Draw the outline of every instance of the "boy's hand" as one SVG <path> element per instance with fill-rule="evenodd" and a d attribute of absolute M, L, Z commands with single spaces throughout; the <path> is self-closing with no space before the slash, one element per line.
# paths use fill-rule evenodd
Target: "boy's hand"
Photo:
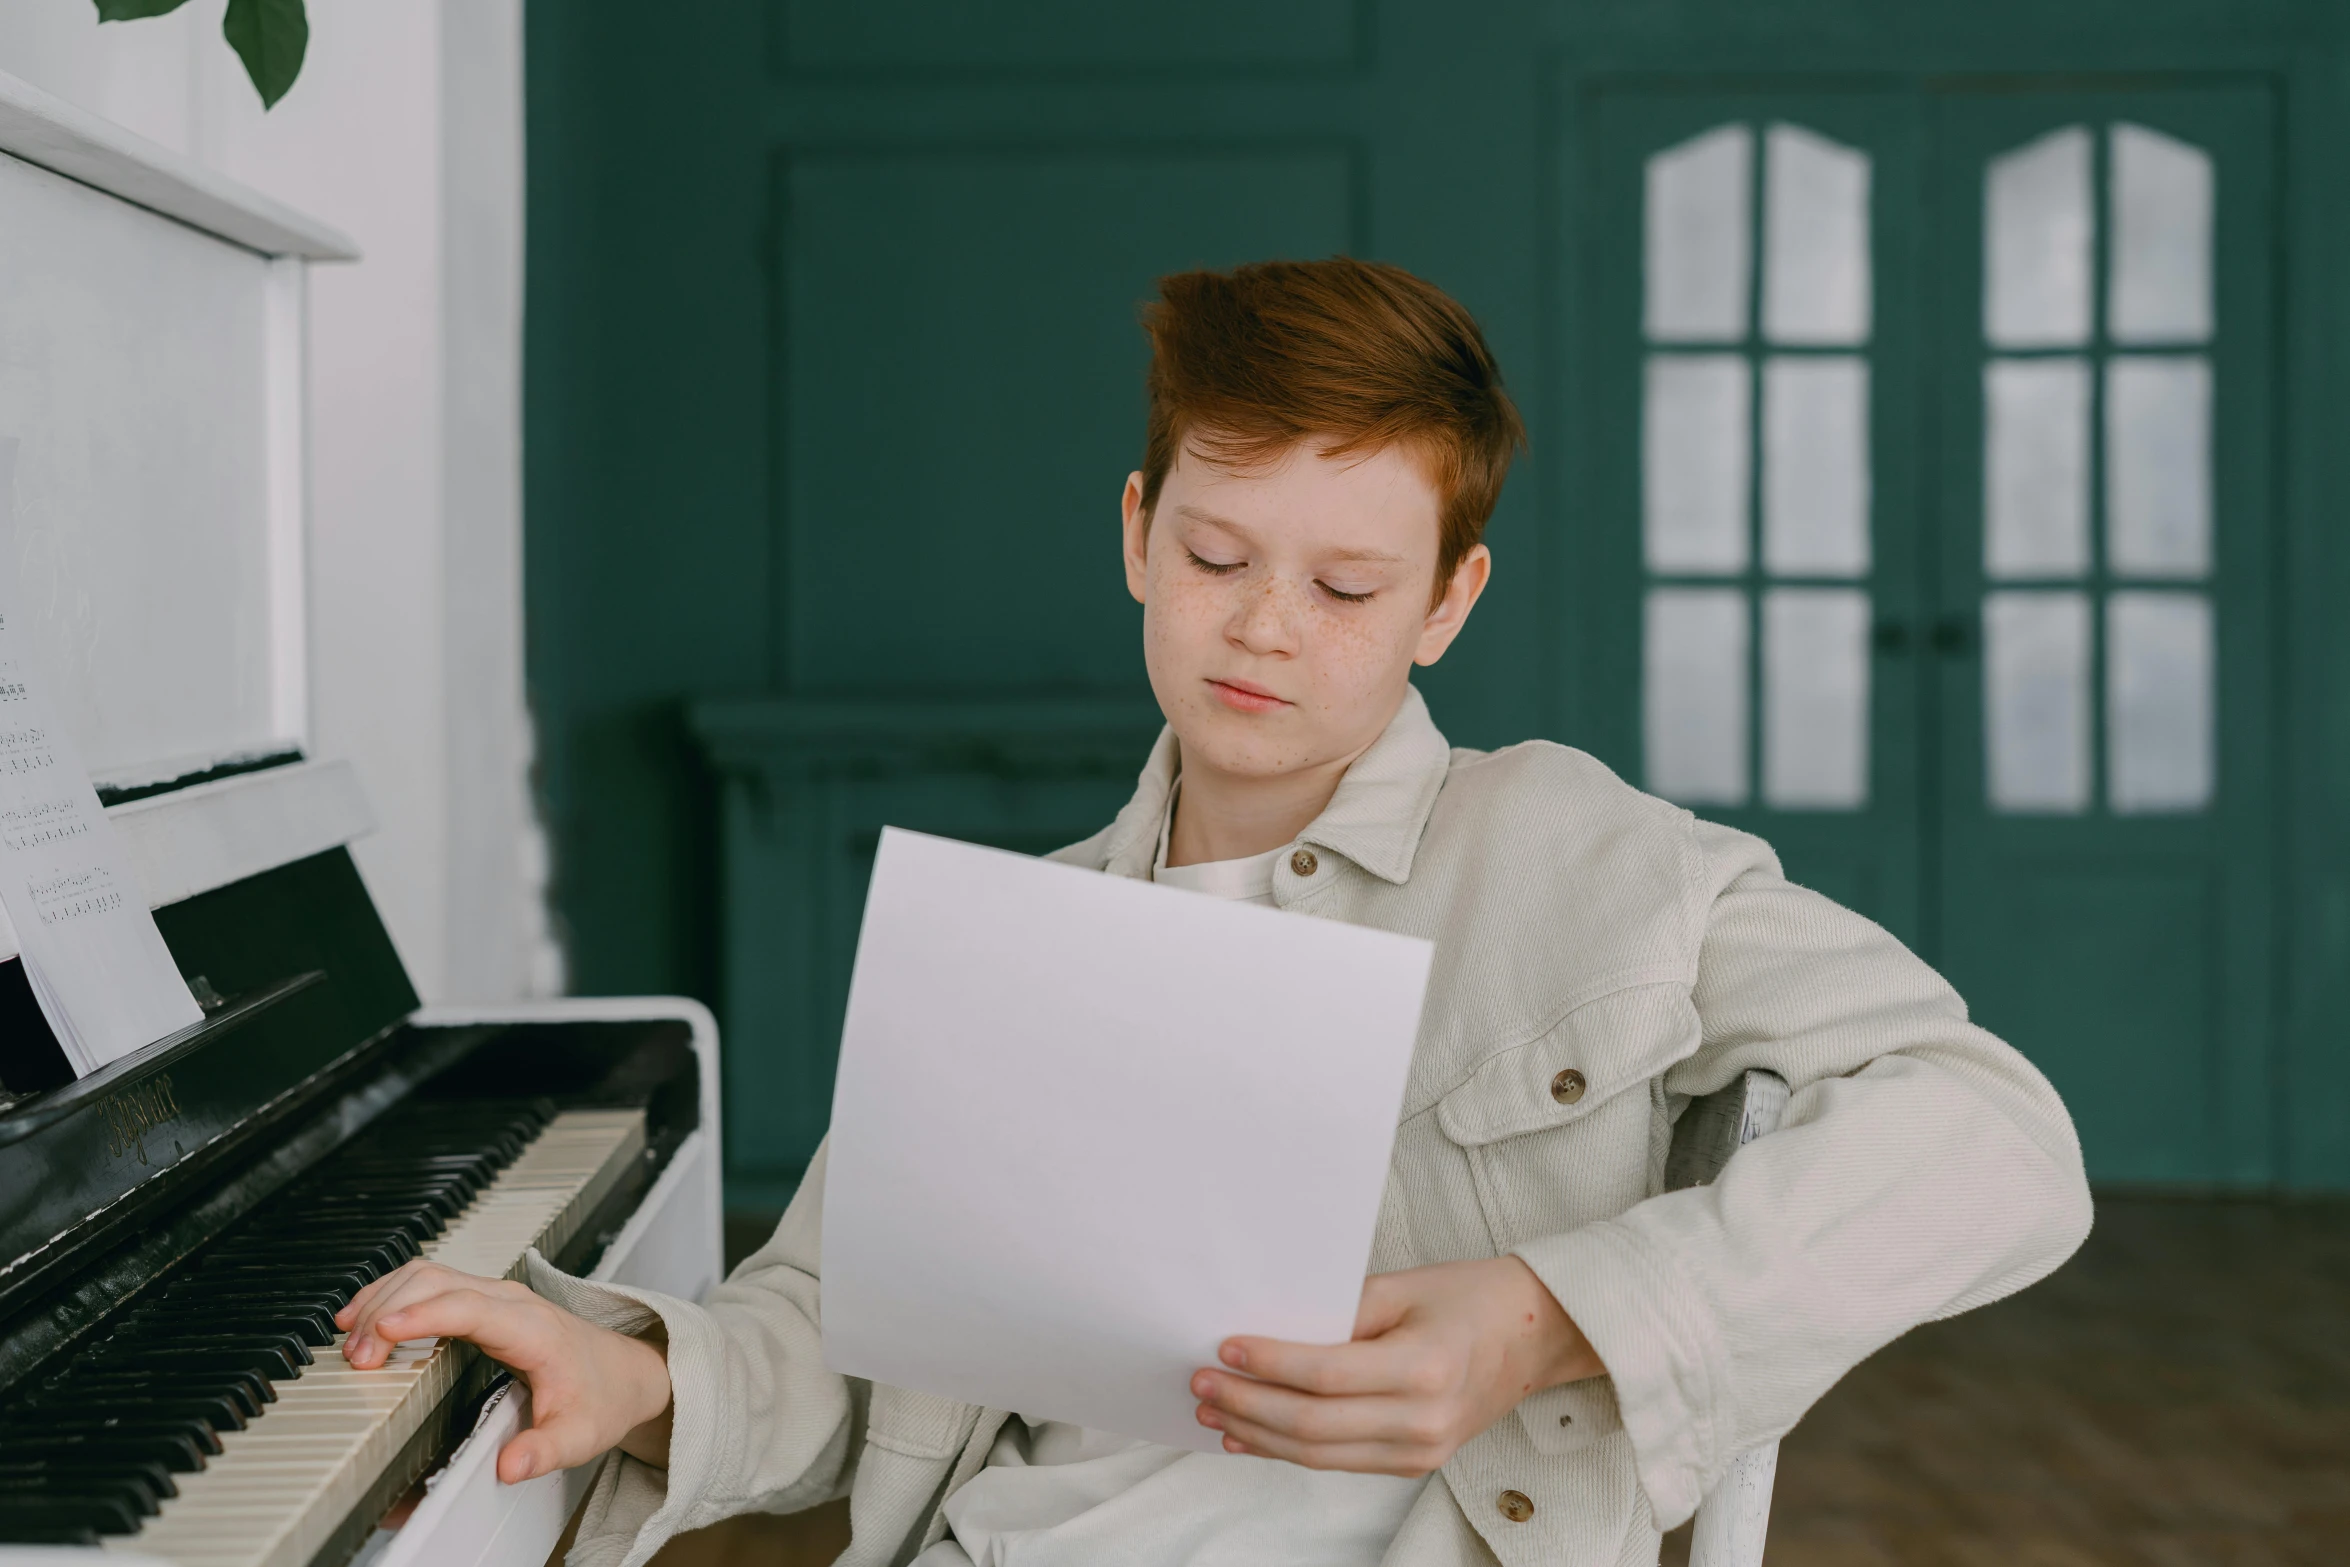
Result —
<path fill-rule="evenodd" d="M 1546 1288 L 1521 1260 L 1509 1257 L 1444 1264 L 1367 1278 L 1351 1344 L 1321 1347 L 1246 1336 L 1226 1340 L 1220 1355 L 1231 1371 L 1204 1368 L 1191 1379 L 1201 1424 L 1224 1432 L 1225 1450 L 1286 1459 L 1310 1468 L 1420 1476 L 1438 1469 L 1457 1449 L 1535 1391 L 1605 1373 L 1596 1353 Z"/>
<path fill-rule="evenodd" d="M 381 1366 L 396 1343 L 435 1336 L 468 1340 L 522 1376 L 531 1389 L 533 1426 L 509 1442 L 498 1457 L 498 1478 L 509 1484 L 590 1461 L 616 1446 L 656 1466 L 667 1462 L 672 1389 L 662 1348 L 589 1323 L 540 1298 L 520 1283 L 477 1277 L 417 1259 L 363 1288 L 334 1318 L 347 1333 L 341 1350 L 350 1365 L 363 1369 Z"/>

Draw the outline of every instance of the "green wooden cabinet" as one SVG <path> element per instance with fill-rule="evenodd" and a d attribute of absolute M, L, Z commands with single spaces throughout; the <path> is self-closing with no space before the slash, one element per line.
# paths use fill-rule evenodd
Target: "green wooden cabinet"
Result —
<path fill-rule="evenodd" d="M 2067 1092 L 2099 1180 L 2350 1190 L 2350 646 L 2339 446 L 2350 14 L 2320 0 L 1988 0 L 1966 7 L 1831 0 L 1571 0 L 1464 7 L 1400 0 L 1164 8 L 1042 0 L 704 0 L 655 26 L 620 0 L 530 6 L 529 661 L 561 908 L 580 989 L 689 989 L 719 1002 L 726 1030 L 730 1191 L 752 1207 L 779 1201 L 820 1132 L 866 857 L 884 821 L 1033 849 L 1089 832 L 1122 800 L 1153 723 L 1117 559 L 1115 495 L 1141 444 L 1139 304 L 1163 270 L 1344 251 L 1399 261 L 1454 291 L 1486 325 L 1533 433 L 1491 532 L 1499 574 L 1466 637 L 1422 685 L 1457 743 L 1559 738 L 1778 844 L 1792 874 L 1868 911 L 1928 955 Z M 2204 284 L 2183 229 L 2209 198 Z"/>

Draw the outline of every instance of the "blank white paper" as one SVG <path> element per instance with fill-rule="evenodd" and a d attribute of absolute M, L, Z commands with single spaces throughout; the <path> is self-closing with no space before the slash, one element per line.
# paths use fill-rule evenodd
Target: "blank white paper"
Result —
<path fill-rule="evenodd" d="M 1195 1424 L 1189 1379 L 1233 1333 L 1337 1344 L 1352 1335 L 1433 950 L 1429 942 L 891 829 L 881 839 L 863 920 L 837 1078 L 825 1196 L 821 1303 L 827 1364 L 837 1371 L 923 1392 L 1194 1449 L 1218 1450 L 1218 1435 Z"/>

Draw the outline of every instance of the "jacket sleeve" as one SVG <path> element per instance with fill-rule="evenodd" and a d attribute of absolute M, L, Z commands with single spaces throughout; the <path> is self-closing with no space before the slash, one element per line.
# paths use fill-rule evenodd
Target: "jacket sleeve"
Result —
<path fill-rule="evenodd" d="M 819 1504 L 847 1491 L 869 1400 L 869 1384 L 827 1371 L 821 1349 L 818 1281 L 826 1149 L 821 1146 L 774 1236 L 698 1305 L 650 1291 L 578 1280 L 530 1254 L 530 1282 L 536 1293 L 590 1321 L 631 1335 L 663 1331 L 674 1399 L 669 1464 L 665 1471 L 618 1452 L 608 1455 L 592 1486 L 569 1562 L 572 1567 L 638 1567 L 672 1536 L 745 1511 L 791 1512 Z"/>
<path fill-rule="evenodd" d="M 1794 1093 L 1781 1130 L 1738 1150 L 1713 1185 L 1649 1198 L 1615 1218 L 1516 1248 L 1590 1340 L 1612 1377 L 1642 1485 L 1661 1528 L 1686 1520 L 1737 1454 L 1782 1436 L 1848 1369 L 1913 1326 L 1987 1304 L 2050 1274 L 2087 1236 L 2092 1212 L 2075 1131 L 2053 1087 L 2017 1052 L 1968 1020 L 1964 1003 L 1935 972 L 1874 923 L 1786 880 L 1769 848 L 1750 836 L 1700 823 L 1696 829 L 1704 925 L 1693 994 L 1702 1032 L 1698 1050 L 1665 1074 L 1667 1104 L 1678 1106 L 1758 1066 L 1785 1076 Z"/>

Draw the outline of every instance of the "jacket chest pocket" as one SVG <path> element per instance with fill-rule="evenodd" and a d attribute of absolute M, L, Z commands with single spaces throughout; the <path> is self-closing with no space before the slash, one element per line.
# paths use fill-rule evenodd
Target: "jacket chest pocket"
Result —
<path fill-rule="evenodd" d="M 1651 1085 L 1668 1067 L 1696 1051 L 1701 1027 L 1685 986 L 1656 983 L 1613 992 L 1578 1007 L 1542 1036 L 1493 1056 L 1438 1102 L 1438 1126 L 1467 1156 L 1496 1252 L 1620 1213 L 1649 1194 L 1651 1162 L 1662 1122 Z"/>
<path fill-rule="evenodd" d="M 868 1443 L 908 1457 L 933 1461 L 955 1458 L 970 1436 L 981 1412 L 977 1406 L 879 1383 L 873 1383 L 867 1434 Z"/>

